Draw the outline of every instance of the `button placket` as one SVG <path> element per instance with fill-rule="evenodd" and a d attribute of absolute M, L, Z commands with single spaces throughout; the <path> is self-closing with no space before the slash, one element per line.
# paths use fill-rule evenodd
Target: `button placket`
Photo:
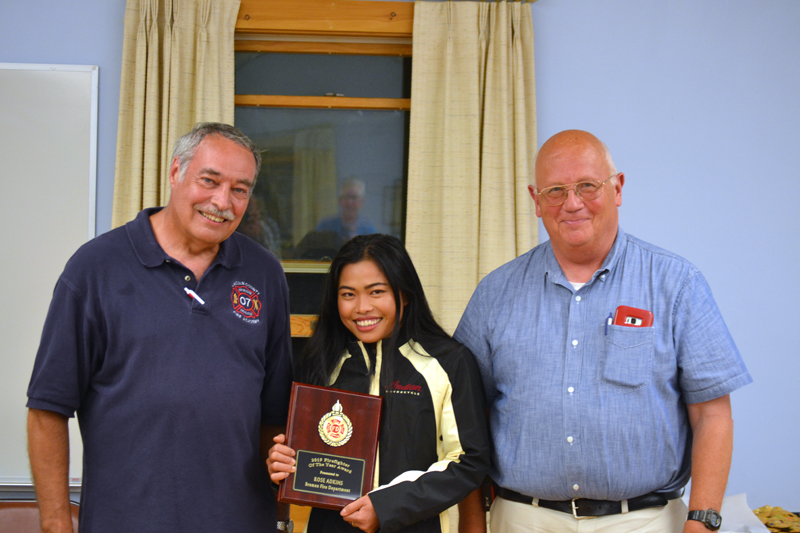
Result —
<path fill-rule="evenodd" d="M 585 333 L 584 315 L 587 311 L 585 297 L 585 290 L 581 289 L 581 294 L 571 293 L 569 300 L 569 310 L 567 334 L 567 344 L 565 348 L 564 369 L 564 389 L 567 394 L 564 398 L 563 425 L 563 445 L 566 446 L 563 472 L 567 479 L 580 480 L 583 461 L 581 446 L 577 439 L 580 431 L 581 410 L 578 401 L 578 397 L 575 393 L 577 384 L 580 384 L 583 353 L 583 340 Z"/>

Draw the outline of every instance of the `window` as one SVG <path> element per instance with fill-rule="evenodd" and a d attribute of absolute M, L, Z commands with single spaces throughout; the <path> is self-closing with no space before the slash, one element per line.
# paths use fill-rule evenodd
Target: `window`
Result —
<path fill-rule="evenodd" d="M 243 232 L 259 230 L 250 234 L 285 260 L 329 261 L 344 241 L 357 234 L 386 233 L 402 237 L 402 212 L 407 158 L 409 81 L 410 62 L 409 58 L 369 55 L 307 54 L 237 52 L 236 80 L 237 104 L 235 122 L 262 150 L 263 165 L 251 205 L 252 215 L 261 217 L 258 223 L 243 225 Z"/>
<path fill-rule="evenodd" d="M 262 149 L 263 167 L 240 230 L 272 250 L 283 262 L 292 295 L 293 335 L 308 335 L 328 263 L 345 240 L 356 234 L 377 232 L 393 234 L 403 239 L 410 97 L 412 3 L 344 0 L 334 3 L 311 0 L 242 0 L 237 23 L 235 124 Z M 306 13 L 314 13 L 314 20 L 305 20 Z"/>

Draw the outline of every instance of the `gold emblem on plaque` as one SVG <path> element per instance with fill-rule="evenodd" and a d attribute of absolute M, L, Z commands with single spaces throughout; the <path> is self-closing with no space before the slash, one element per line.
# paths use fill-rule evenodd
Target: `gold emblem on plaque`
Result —
<path fill-rule="evenodd" d="M 332 409 L 332 411 L 323 416 L 319 423 L 318 428 L 321 439 L 329 446 L 336 447 L 344 445 L 352 436 L 353 428 L 351 421 L 343 412 L 340 402 L 337 400 Z"/>

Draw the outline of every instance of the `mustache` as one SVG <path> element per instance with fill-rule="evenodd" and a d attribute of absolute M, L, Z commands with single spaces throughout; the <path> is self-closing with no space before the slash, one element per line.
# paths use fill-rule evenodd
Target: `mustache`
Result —
<path fill-rule="evenodd" d="M 195 210 L 203 212 L 216 217 L 222 218 L 229 221 L 233 221 L 235 217 L 231 210 L 226 210 L 222 211 L 218 209 L 211 205 L 195 204 L 193 207 Z"/>

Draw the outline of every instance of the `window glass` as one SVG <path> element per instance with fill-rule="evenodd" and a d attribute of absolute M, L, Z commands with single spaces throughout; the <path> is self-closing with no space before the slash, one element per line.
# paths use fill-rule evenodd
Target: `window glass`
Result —
<path fill-rule="evenodd" d="M 325 279 L 328 274 L 316 273 L 294 273 L 290 272 L 286 274 L 287 284 L 291 287 L 290 294 L 290 314 L 311 315 L 318 314 L 321 303 Z"/>
<path fill-rule="evenodd" d="M 402 237 L 403 228 L 408 128 L 408 111 L 268 108 L 240 106 L 236 108 L 235 123 L 262 151 L 263 164 L 248 210 L 239 230 L 260 242 L 283 260 L 330 261 L 343 243 L 353 235 L 380 232 Z"/>
<path fill-rule="evenodd" d="M 387 56 L 279 53 L 235 52 L 235 94 L 285 95 L 290 96 L 315 96 L 336 95 L 348 97 L 389 98 L 410 98 L 410 58 Z"/>

